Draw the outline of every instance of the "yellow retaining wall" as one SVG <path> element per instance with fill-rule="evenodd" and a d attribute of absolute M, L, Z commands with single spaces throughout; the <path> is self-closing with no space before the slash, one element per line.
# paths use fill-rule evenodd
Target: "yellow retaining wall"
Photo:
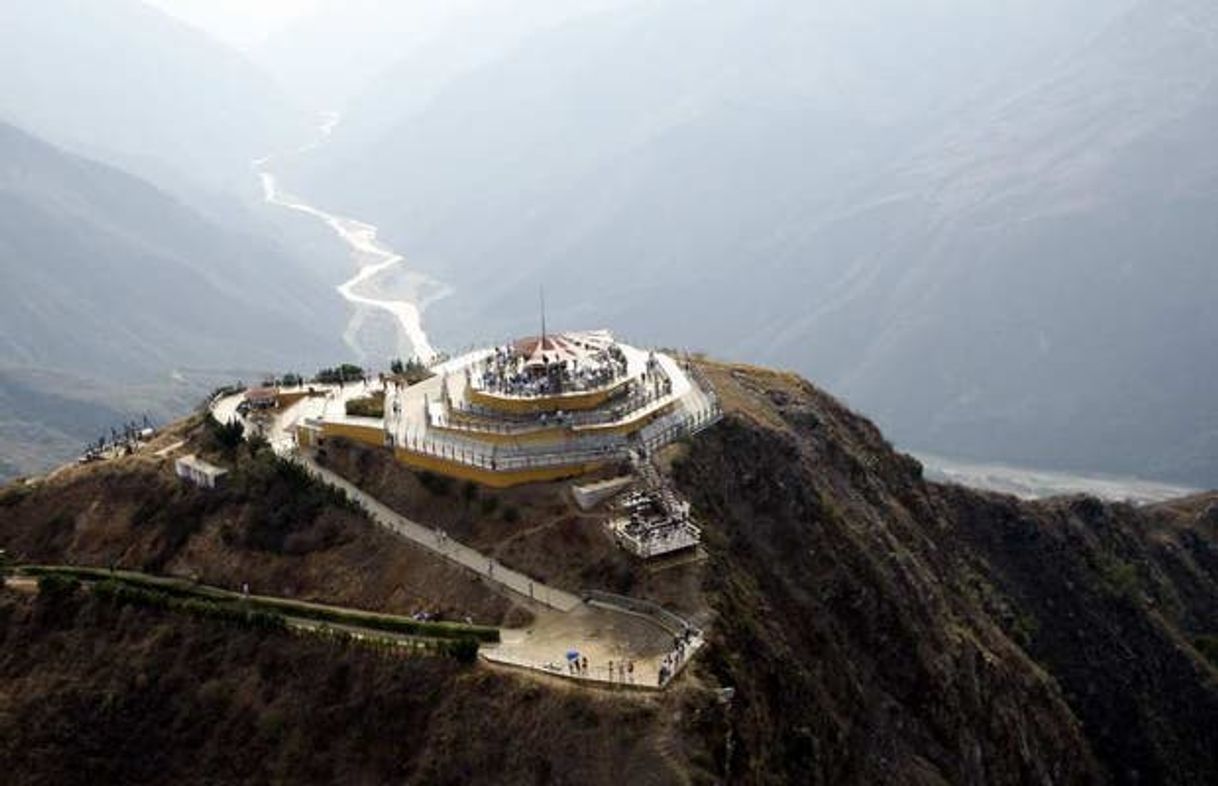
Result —
<path fill-rule="evenodd" d="M 463 437 L 490 445 L 536 445 L 545 442 L 558 442 L 582 436 L 625 436 L 641 429 L 654 420 L 672 411 L 672 407 L 676 407 L 676 401 L 671 401 L 665 405 L 636 418 L 621 420 L 617 423 L 604 423 L 571 427 L 567 425 L 559 425 L 511 434 L 505 434 L 500 431 L 482 430 L 478 428 L 464 429 L 435 425 L 431 428 L 446 434 Z"/>
<path fill-rule="evenodd" d="M 580 411 L 598 408 L 618 394 L 631 382 L 633 378 L 624 378 L 609 388 L 583 393 L 574 393 L 532 398 L 511 397 L 469 388 L 466 393 L 467 398 L 476 405 L 503 412 L 515 414 L 528 414 L 559 411 Z"/>
<path fill-rule="evenodd" d="M 570 436 L 570 430 L 564 426 L 550 427 L 520 432 L 514 434 L 490 431 L 466 429 L 432 425 L 431 429 L 446 434 L 488 444 L 526 444 L 559 443 Z"/>
<path fill-rule="evenodd" d="M 591 425 L 574 427 L 576 434 L 581 436 L 594 435 L 600 436 L 607 435 L 618 435 L 622 436 L 631 434 L 640 430 L 647 425 L 675 408 L 676 400 L 643 416 L 617 423 Z"/>
<path fill-rule="evenodd" d="M 569 438 L 592 435 L 599 436 L 625 436 L 636 432 L 673 409 L 677 401 L 673 401 L 641 416 L 613 423 L 578 426 L 555 426 L 514 433 L 505 433 L 475 428 L 469 429 L 441 426 L 432 426 L 436 431 L 488 444 L 527 444 L 560 443 Z"/>
<path fill-rule="evenodd" d="M 587 474 L 603 467 L 603 462 L 592 462 L 572 465 L 498 471 L 467 465 L 454 461 L 418 453 L 397 447 L 394 454 L 397 460 L 413 469 L 429 471 L 458 479 L 472 481 L 492 488 L 504 488 L 531 483 L 555 481 Z"/>
<path fill-rule="evenodd" d="M 339 423 L 327 421 L 322 424 L 323 437 L 342 437 L 374 447 L 384 447 L 386 443 L 383 428 L 346 423 Z"/>

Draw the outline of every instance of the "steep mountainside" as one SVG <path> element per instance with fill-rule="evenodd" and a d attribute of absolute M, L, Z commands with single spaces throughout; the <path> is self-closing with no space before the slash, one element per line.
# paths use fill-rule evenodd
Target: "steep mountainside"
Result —
<path fill-rule="evenodd" d="M 726 421 L 664 457 L 704 526 L 708 559 L 702 591 L 714 614 L 710 645 L 672 692 L 653 698 L 583 691 L 489 669 L 457 674 L 444 664 L 397 664 L 317 651 L 311 643 L 268 640 L 126 611 L 115 620 L 106 607 L 79 599 L 65 612 L 6 599 L 2 717 L 22 720 L 0 737 L 15 742 L 24 781 L 56 780 L 59 762 L 89 755 L 111 782 L 148 782 L 168 772 L 189 783 L 206 771 L 225 781 L 332 773 L 358 756 L 363 780 L 421 782 L 712 782 L 860 784 L 975 784 L 1206 783 L 1218 779 L 1218 670 L 1201 652 L 1218 650 L 1218 495 L 1142 509 L 1076 498 L 1034 504 L 923 482 L 918 462 L 894 452 L 875 427 L 795 375 L 706 363 L 725 406 Z M 328 498 L 285 484 L 242 450 L 224 461 L 237 461 L 239 482 L 221 498 L 173 488 L 164 465 L 143 456 L 69 473 L 32 490 L 7 490 L 0 499 L 0 549 L 45 559 L 125 560 L 191 569 L 228 582 L 259 564 L 250 557 L 269 543 L 296 544 L 267 559 L 277 577 L 324 575 L 306 564 L 361 565 L 379 587 L 388 554 L 356 518 L 340 525 L 346 539 L 326 539 Z M 159 768 L 153 777 L 108 740 L 125 730 L 152 735 Z M 308 597 L 359 592 L 359 569 L 340 584 L 311 583 Z M 239 737 L 265 753 L 221 763 L 228 741 Z M 165 513 L 128 514 L 132 499 L 168 499 Z M 395 573 L 404 582 L 416 582 L 426 565 L 406 562 Z M 188 736 L 153 731 L 190 717 Z M 182 654 L 193 648 L 211 654 L 190 671 Z M 731 704 L 718 704 L 715 688 L 734 687 Z M 456 588 L 433 580 L 424 585 L 442 595 Z M 312 503 L 284 506 L 298 494 Z"/>
<path fill-rule="evenodd" d="M 56 143 L 138 171 L 170 168 L 198 181 L 221 187 L 248 181 L 248 164 L 254 158 L 301 142 L 309 132 L 309 121 L 279 95 L 271 82 L 240 55 L 139 0 L 7 0 L 0 8 L 0 118 L 19 124 Z"/>
<path fill-rule="evenodd" d="M 0 319 L 0 394 L 23 406 L 4 410 L 3 455 L 16 457 L 39 443 L 23 440 L 9 428 L 42 424 L 73 438 L 72 449 L 114 423 L 113 412 L 163 411 L 165 403 L 199 396 L 197 386 L 175 394 L 170 377 L 172 371 L 262 369 L 288 366 L 307 370 L 338 357 L 343 310 L 329 283 L 303 269 L 275 241 L 223 228 L 145 182 L 110 167 L 65 153 L 11 126 L 0 124 L 0 283 L 7 297 Z M 58 400 L 78 401 L 97 409 L 94 417 L 69 416 Z M 67 458 L 55 445 L 28 469 L 44 466 L 48 458 Z M 164 388 L 157 397 L 140 387 L 154 383 Z"/>
<path fill-rule="evenodd" d="M 809 782 L 890 782 L 897 771 L 905 782 L 1197 783 L 1218 776 L 1212 752 L 1218 745 L 1218 670 L 1200 654 L 1218 630 L 1213 611 L 1218 586 L 1218 498 L 1208 497 L 1156 509 L 1108 506 L 1088 498 L 1032 503 L 923 482 L 918 462 L 894 453 L 875 428 L 795 376 L 720 367 L 711 374 L 735 416 L 696 442 L 675 475 L 711 527 L 716 579 L 708 589 L 719 612 L 720 646 L 711 651 L 713 673 L 740 690 L 741 743 L 757 779 L 778 761 Z"/>

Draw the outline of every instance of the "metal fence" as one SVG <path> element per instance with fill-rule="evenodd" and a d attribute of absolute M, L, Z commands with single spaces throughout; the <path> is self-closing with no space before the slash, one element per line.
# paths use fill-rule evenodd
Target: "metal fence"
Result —
<path fill-rule="evenodd" d="M 625 596 L 598 590 L 589 589 L 580 593 L 585 601 L 600 603 L 652 618 L 667 630 L 675 635 L 682 634 L 688 629 L 696 634 L 700 632 L 696 627 L 679 615 L 653 602 L 638 598 Z"/>

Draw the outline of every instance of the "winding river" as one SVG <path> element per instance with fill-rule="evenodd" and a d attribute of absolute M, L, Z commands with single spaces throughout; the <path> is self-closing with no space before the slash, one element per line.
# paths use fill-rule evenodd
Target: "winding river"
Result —
<path fill-rule="evenodd" d="M 404 257 L 378 240 L 378 229 L 374 226 L 351 218 L 330 214 L 283 191 L 270 167 L 276 161 L 315 150 L 328 140 L 340 121 L 340 114 L 331 113 L 326 115 L 316 140 L 295 150 L 259 159 L 252 164 L 260 179 L 265 201 L 269 204 L 307 214 L 322 221 L 347 244 L 356 267 L 356 274 L 335 288 L 341 296 L 356 308 L 343 333 L 343 341 L 362 358 L 374 355 L 360 343 L 360 335 L 369 313 L 384 312 L 392 317 L 397 327 L 399 357 L 413 356 L 428 363 L 437 355 L 422 323 L 422 313 L 428 303 L 450 294 L 448 288 L 416 272 L 408 273 L 408 297 L 392 297 L 385 293 L 380 277 L 404 264 Z M 420 295 L 425 286 L 438 292 L 425 299 Z"/>

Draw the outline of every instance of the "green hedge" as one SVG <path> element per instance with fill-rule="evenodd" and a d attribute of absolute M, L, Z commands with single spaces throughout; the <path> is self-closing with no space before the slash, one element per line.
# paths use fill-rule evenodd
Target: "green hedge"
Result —
<path fill-rule="evenodd" d="M 22 574 L 34 576 L 55 576 L 80 581 L 111 582 L 142 590 L 148 590 L 179 599 L 194 598 L 248 610 L 255 610 L 322 622 L 431 638 L 495 643 L 500 640 L 499 630 L 493 627 L 444 622 L 424 622 L 405 617 L 336 607 L 278 598 L 251 596 L 172 578 L 158 577 L 132 572 L 73 566 L 22 566 L 17 570 Z"/>
<path fill-rule="evenodd" d="M 253 601 L 268 607 L 284 611 L 291 616 L 319 621 L 418 636 L 446 639 L 457 639 L 469 638 L 483 642 L 499 642 L 499 629 L 491 627 L 468 625 L 458 623 L 417 621 L 407 617 L 344 609 L 275 598 L 259 598 Z"/>
<path fill-rule="evenodd" d="M 177 597 L 165 592 L 131 585 L 119 579 L 109 579 L 94 583 L 93 591 L 96 596 L 110 599 L 118 603 L 151 607 L 181 612 L 194 616 L 262 630 L 285 630 L 287 626 L 285 617 L 280 614 L 216 600 Z"/>
<path fill-rule="evenodd" d="M 384 414 L 385 397 L 383 393 L 377 393 L 367 397 L 350 399 L 345 402 L 345 411 L 348 416 L 375 418 L 382 418 Z"/>

